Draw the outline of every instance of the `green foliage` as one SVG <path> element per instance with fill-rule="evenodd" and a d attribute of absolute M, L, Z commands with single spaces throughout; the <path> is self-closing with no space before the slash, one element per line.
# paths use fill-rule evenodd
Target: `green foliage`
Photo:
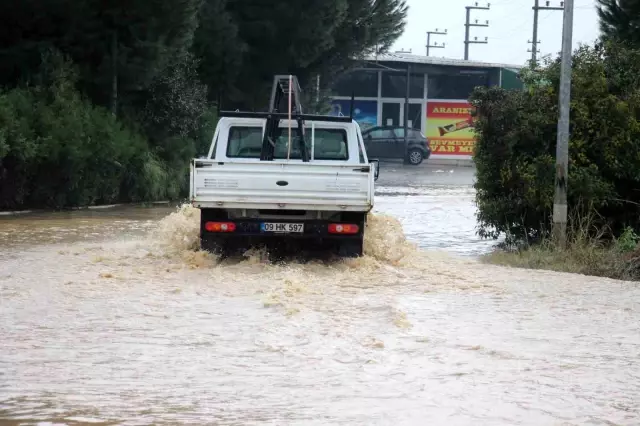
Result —
<path fill-rule="evenodd" d="M 214 108 L 208 108 L 200 118 L 195 141 L 196 152 L 197 156 L 203 156 L 207 154 L 210 148 L 215 130 L 218 120 L 217 110 Z"/>
<path fill-rule="evenodd" d="M 228 0 L 203 0 L 199 15 L 199 25 L 196 30 L 192 51 L 199 60 L 199 74 L 202 81 L 207 84 L 209 92 L 209 99 L 217 101 L 220 95 L 224 92 L 228 99 L 236 100 L 241 98 L 241 92 L 236 88 L 236 84 L 243 84 L 237 81 L 237 70 L 241 69 L 243 56 L 248 47 L 239 39 L 238 30 L 238 25 L 226 8 Z"/>
<path fill-rule="evenodd" d="M 635 251 L 637 248 L 640 238 L 631 227 L 626 227 L 624 231 L 621 235 L 616 242 L 616 247 L 620 252 L 625 253 L 629 253 Z"/>
<path fill-rule="evenodd" d="M 79 83 L 95 103 L 106 107 L 111 105 L 115 98 L 119 104 L 127 105 L 136 101 L 163 70 L 172 63 L 180 62 L 190 50 L 197 21 L 197 16 L 200 0 L 91 0 L 81 1 L 55 0 L 25 0 L 17 2 L 0 2 L 0 56 L 4 65 L 0 69 L 0 84 L 13 85 L 17 82 L 27 82 L 39 69 L 41 55 L 44 49 L 55 48 L 69 56 L 79 68 Z"/>
<path fill-rule="evenodd" d="M 474 158 L 477 168 L 476 199 L 478 207 L 479 235 L 495 238 L 505 233 L 508 243 L 525 241 L 534 242 L 548 236 L 550 229 L 555 177 L 555 157 L 557 129 L 559 73 L 559 60 L 548 60 L 541 68 L 523 73 L 527 91 L 508 91 L 498 88 L 477 88 L 469 99 L 477 111 L 477 143 Z M 640 184 L 640 77 L 636 71 L 640 66 L 640 52 L 608 42 L 580 48 L 575 52 L 573 60 L 568 189 L 570 215 L 593 208 L 602 219 L 601 225 L 608 225 L 615 236 L 627 226 L 637 229 L 640 225 L 640 194 L 636 189 Z"/>
<path fill-rule="evenodd" d="M 152 199 L 167 196 L 168 177 L 161 163 L 151 154 L 144 137 L 124 127 L 106 109 L 93 106 L 74 89 L 75 72 L 69 64 L 62 61 L 59 56 L 53 56 L 51 72 L 42 79 L 51 81 L 49 85 L 14 89 L 0 93 L 0 133 L 2 142 L 0 156 L 0 209 L 12 209 L 24 206 L 53 208 L 110 203 L 119 201 Z"/>
<path fill-rule="evenodd" d="M 196 144 L 194 139 L 198 136 L 202 123 L 201 118 L 206 110 L 206 86 L 200 83 L 197 76 L 197 63 L 193 58 L 189 57 L 182 62 L 168 67 L 158 77 L 150 87 L 144 108 L 138 120 L 141 124 L 151 143 L 163 160 L 178 167 L 184 166 L 196 154 Z"/>
<path fill-rule="evenodd" d="M 640 47 L 640 27 L 638 24 L 638 18 L 640 15 L 640 1 L 636 0 L 597 0 L 597 9 L 600 20 L 600 27 L 603 37 L 610 40 L 627 43 L 632 46 Z"/>
<path fill-rule="evenodd" d="M 232 71 L 234 87 L 226 89 L 228 94 L 225 100 L 230 100 L 235 107 L 265 109 L 273 74 L 297 74 L 304 91 L 314 92 L 316 73 L 322 73 L 322 86 L 332 81 L 336 74 L 349 66 L 353 57 L 364 55 L 372 51 L 386 51 L 403 32 L 407 11 L 406 0 L 309 0 L 302 2 L 295 0 L 283 0 L 273 3 L 266 3 L 260 0 L 248 0 L 243 2 L 227 2 L 225 10 L 228 15 L 221 15 L 218 19 L 230 19 L 233 24 L 224 23 L 231 28 L 231 34 L 225 36 L 230 43 L 237 27 L 237 36 L 232 46 L 226 46 L 224 50 L 235 49 L 230 58 L 219 58 L 225 68 L 224 75 L 229 76 L 229 62 L 238 66 Z M 203 58 L 203 64 L 211 64 L 211 58 Z M 221 0 L 205 0 L 219 5 Z M 219 42 L 214 42 L 216 50 Z"/>
<path fill-rule="evenodd" d="M 239 28 L 239 37 L 245 47 L 243 62 L 252 66 L 244 66 L 238 70 L 238 82 L 247 89 L 240 101 L 247 107 L 257 107 L 263 110 L 266 106 L 273 74 L 296 74 L 304 86 L 310 65 L 334 45 L 333 34 L 346 17 L 347 0 L 310 0 L 303 2 L 295 0 L 283 0 L 272 3 L 256 0 L 239 3 L 235 2 L 228 3 L 227 8 Z"/>
<path fill-rule="evenodd" d="M 283 0 L 278 2 L 215 0 L 25 0 L 0 3 L 0 192 L 0 208 L 60 207 L 129 200 L 184 197 L 188 188 L 188 164 L 193 156 L 207 154 L 217 119 L 212 104 L 223 98 L 225 108 L 264 108 L 274 73 L 293 73 L 300 77 L 308 110 L 322 110 L 326 105 L 326 90 L 336 73 L 350 65 L 352 57 L 388 49 L 403 31 L 407 12 L 406 0 Z M 319 99 L 316 103 L 315 75 L 322 74 Z M 73 62 L 73 68 L 53 52 L 61 52 Z"/>

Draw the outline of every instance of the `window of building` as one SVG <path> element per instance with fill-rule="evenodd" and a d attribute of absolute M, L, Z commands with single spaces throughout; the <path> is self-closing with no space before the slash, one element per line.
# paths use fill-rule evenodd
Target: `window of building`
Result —
<path fill-rule="evenodd" d="M 391 98 L 405 98 L 407 89 L 406 73 L 388 72 L 383 72 L 381 86 L 382 97 Z M 422 99 L 424 95 L 424 74 L 411 74 L 410 79 L 410 98 L 415 98 Z"/>
<path fill-rule="evenodd" d="M 428 98 L 433 99 L 467 99 L 476 86 L 488 86 L 488 73 L 482 73 L 478 74 L 456 75 L 429 75 L 428 80 Z"/>
<path fill-rule="evenodd" d="M 261 154 L 263 133 L 262 127 L 252 126 L 235 126 L 230 128 L 227 150 L 227 158 L 248 158 L 259 159 Z M 347 132 L 342 129 L 315 129 L 314 154 L 314 160 L 348 160 Z M 280 133 L 277 137 L 274 153 L 274 159 L 286 159 L 289 152 L 288 142 L 289 137 L 287 128 L 280 128 Z M 296 130 L 292 129 L 291 145 L 289 159 L 302 159 Z M 311 148 L 311 130 L 307 128 L 305 134 L 305 144 L 308 150 Z"/>
<path fill-rule="evenodd" d="M 339 77 L 333 87 L 333 91 L 336 96 L 352 96 L 352 92 L 355 97 L 378 97 L 378 71 L 362 70 L 354 70 Z"/>

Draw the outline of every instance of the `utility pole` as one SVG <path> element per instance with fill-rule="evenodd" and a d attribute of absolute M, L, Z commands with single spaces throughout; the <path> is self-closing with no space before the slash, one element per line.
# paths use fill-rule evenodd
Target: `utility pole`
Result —
<path fill-rule="evenodd" d="M 474 24 L 470 22 L 470 13 L 472 9 L 483 10 L 490 10 L 490 4 L 488 3 L 486 7 L 478 6 L 477 1 L 474 6 L 466 6 L 466 12 L 465 35 L 465 42 L 464 40 L 465 48 L 464 59 L 468 61 L 469 53 L 469 44 L 488 44 L 488 39 L 486 36 L 484 41 L 478 41 L 476 36 L 473 41 L 469 39 L 470 31 L 470 27 L 489 27 L 489 20 L 485 21 L 485 24 L 479 24 L 477 19 Z"/>
<path fill-rule="evenodd" d="M 568 159 L 568 151 L 570 116 L 572 49 L 572 37 L 574 4 L 574 0 L 566 0 L 564 5 L 561 62 L 560 90 L 559 97 L 559 117 L 557 129 L 556 168 L 555 190 L 553 210 L 553 233 L 557 243 L 561 249 L 566 248 L 566 239 L 567 217 L 568 208 L 567 203 Z"/>
<path fill-rule="evenodd" d="M 533 31 L 533 36 L 532 40 L 529 40 L 528 43 L 532 44 L 532 48 L 527 51 L 532 53 L 531 62 L 535 66 L 537 59 L 537 55 L 539 52 L 538 45 L 540 42 L 538 39 L 538 18 L 540 10 L 545 10 L 560 11 L 564 10 L 564 1 L 560 2 L 560 7 L 556 7 L 550 6 L 550 1 L 546 1 L 546 6 L 539 6 L 540 0 L 535 0 L 535 3 L 533 7 L 534 14 Z"/>
<path fill-rule="evenodd" d="M 430 52 L 430 48 L 444 48 L 446 43 L 442 43 L 442 45 L 438 45 L 437 41 L 432 45 L 430 39 L 431 41 L 431 35 L 447 35 L 447 30 L 445 29 L 443 33 L 436 28 L 436 30 L 434 31 L 427 31 L 427 41 L 426 52 L 426 56 L 429 56 Z"/>
<path fill-rule="evenodd" d="M 411 64 L 407 62 L 406 81 L 405 103 L 404 108 L 404 139 L 405 155 L 409 145 L 408 142 L 408 130 L 409 108 L 409 102 L 411 82 Z"/>

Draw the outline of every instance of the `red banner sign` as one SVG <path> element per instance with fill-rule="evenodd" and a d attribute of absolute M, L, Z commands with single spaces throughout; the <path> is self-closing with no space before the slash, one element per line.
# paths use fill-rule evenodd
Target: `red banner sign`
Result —
<path fill-rule="evenodd" d="M 466 101 L 428 101 L 426 116 L 426 135 L 430 142 L 430 146 L 432 150 L 432 155 L 449 155 L 472 156 L 475 143 L 475 136 L 473 130 L 474 122 L 471 113 L 472 106 Z"/>

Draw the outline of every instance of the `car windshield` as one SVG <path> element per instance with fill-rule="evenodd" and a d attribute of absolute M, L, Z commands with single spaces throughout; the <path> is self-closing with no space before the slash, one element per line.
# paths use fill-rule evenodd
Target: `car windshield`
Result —
<path fill-rule="evenodd" d="M 229 139 L 227 147 L 227 158 L 260 158 L 262 143 L 262 127 L 254 126 L 232 126 L 229 131 Z M 331 129 L 317 128 L 315 134 L 313 160 L 348 160 L 347 135 L 345 129 Z M 274 159 L 286 159 L 288 154 L 288 142 L 289 138 L 287 128 L 280 128 L 280 134 L 276 139 L 274 154 Z M 289 159 L 302 159 L 299 147 L 299 139 L 296 130 L 292 129 L 291 145 Z M 307 128 L 305 134 L 305 144 L 308 150 L 311 150 L 312 136 L 311 129 Z"/>

